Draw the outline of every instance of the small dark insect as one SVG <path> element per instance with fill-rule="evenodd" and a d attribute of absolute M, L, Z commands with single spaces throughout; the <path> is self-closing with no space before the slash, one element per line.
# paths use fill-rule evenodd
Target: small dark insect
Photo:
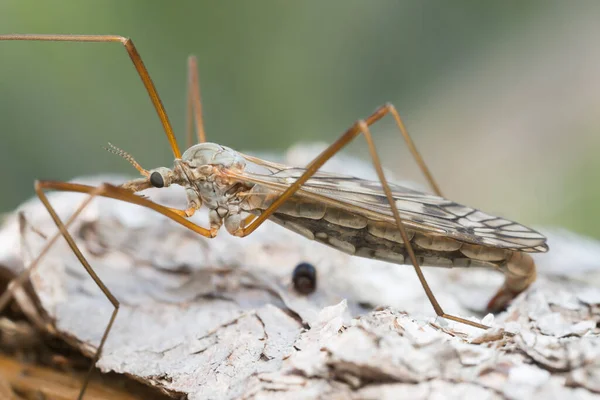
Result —
<path fill-rule="evenodd" d="M 292 275 L 292 279 L 294 288 L 298 293 L 302 294 L 307 295 L 315 291 L 317 283 L 317 272 L 315 267 L 311 264 L 306 262 L 302 262 L 295 267 Z"/>

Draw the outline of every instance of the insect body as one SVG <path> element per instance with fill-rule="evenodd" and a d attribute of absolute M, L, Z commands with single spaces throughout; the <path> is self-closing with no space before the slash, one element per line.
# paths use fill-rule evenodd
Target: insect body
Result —
<path fill-rule="evenodd" d="M 397 210 L 401 215 L 410 244 L 420 265 L 444 267 L 472 267 L 491 268 L 506 274 L 506 283 L 487 307 L 493 312 L 505 307 L 508 301 L 528 287 L 535 279 L 536 274 L 534 262 L 525 252 L 547 252 L 546 238 L 537 232 L 520 224 L 479 211 L 440 197 L 389 183 Z M 394 220 L 392 211 L 380 183 L 348 176 L 318 172 L 310 177 L 295 194 L 277 209 L 268 219 L 308 238 L 335 248 L 348 254 L 401 264 L 410 263 L 406 244 Z M 304 173 L 305 169 L 276 164 L 241 154 L 227 147 L 212 143 L 200 143 L 189 148 L 175 164 L 174 169 L 160 168 L 146 172 L 149 180 L 135 180 L 125 183 L 124 187 L 136 192 L 151 186 L 162 187 L 177 184 L 185 187 L 188 200 L 187 216 L 191 215 L 204 204 L 209 209 L 210 231 L 214 237 L 223 224 L 231 235 L 243 236 L 244 221 L 243 212 L 260 216 L 294 182 Z M 253 173 L 246 170 L 250 165 L 256 169 L 267 167 L 268 173 Z"/>

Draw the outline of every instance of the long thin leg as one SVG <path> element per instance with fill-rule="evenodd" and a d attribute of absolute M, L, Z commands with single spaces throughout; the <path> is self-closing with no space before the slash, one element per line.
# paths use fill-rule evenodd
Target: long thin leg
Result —
<path fill-rule="evenodd" d="M 396 223 L 406 247 L 408 255 L 429 300 L 438 316 L 487 330 L 487 326 L 471 321 L 445 313 L 432 292 L 421 269 L 405 229 L 403 221 L 397 208 L 386 178 L 370 132 L 368 127 L 390 112 L 394 115 L 398 115 L 393 106 L 388 104 L 378 109 L 365 120 L 359 120 L 338 139 L 313 160 L 306 168 L 305 172 L 291 185 L 259 216 L 242 229 L 240 236 L 247 236 L 255 230 L 304 184 L 325 162 L 361 133 L 365 135 L 373 163 L 393 213 Z M 439 191 L 420 156 L 412 144 L 414 150 L 413 155 L 428 177 L 433 187 Z M 410 138 L 406 133 L 405 137 L 409 142 Z M 403 126 L 398 118 L 399 126 Z"/>
<path fill-rule="evenodd" d="M 28 233 L 33 233 L 41 238 L 45 241 L 48 239 L 46 235 L 37 229 L 34 225 L 30 224 L 23 211 L 18 211 L 18 223 L 21 259 L 24 263 L 28 263 L 35 258 L 32 247 L 28 244 Z M 11 290 L 15 290 L 13 297 L 25 314 L 27 314 L 34 326 L 42 331 L 47 329 L 47 323 L 37 310 L 34 299 L 24 293 L 20 296 L 17 292 L 18 286 L 9 286 Z"/>
<path fill-rule="evenodd" d="M 292 184 L 264 211 L 258 217 L 254 218 L 250 224 L 244 227 L 240 236 L 246 236 L 254 231 L 265 221 L 309 179 L 335 154 L 362 132 L 360 126 L 361 120 L 355 123 L 333 143 L 319 154 L 316 158 L 307 165 L 304 173 Z M 428 180 L 430 185 L 437 195 L 441 196 L 441 192 L 439 188 L 428 169 L 424 161 L 418 152 L 399 115 L 393 105 L 389 103 L 380 107 L 364 120 L 364 123 L 369 126 L 380 120 L 389 113 L 393 115 L 404 139 L 407 143 L 415 160 Z"/>
<path fill-rule="evenodd" d="M 206 237 L 214 237 L 214 233 L 189 221 L 168 208 L 136 195 L 127 190 L 112 185 L 106 184 L 96 187 L 63 182 L 39 181 L 35 185 L 36 193 L 48 211 L 59 230 L 48 242 L 34 261 L 12 282 L 10 287 L 0 297 L 0 310 L 6 304 L 11 297 L 16 287 L 22 285 L 59 237 L 63 236 L 82 265 L 113 306 L 114 310 L 103 334 L 100 343 L 92 360 L 92 364 L 87 374 L 78 398 L 82 399 L 88 384 L 93 368 L 100 356 L 106 340 L 116 318 L 119 307 L 119 302 L 101 280 L 85 258 L 68 232 L 68 228 L 92 200 L 96 196 L 108 197 L 150 208 L 164 215 Z M 44 192 L 45 189 L 86 193 L 91 196 L 87 197 L 64 224 L 59 218 Z"/>
<path fill-rule="evenodd" d="M 9 34 L 5 35 L 0 35 L 0 41 L 5 40 L 40 41 L 82 42 L 119 42 L 124 46 L 136 69 L 148 93 L 160 119 L 175 158 L 181 158 L 181 153 L 174 135 L 173 130 L 165 109 L 152 80 L 140 56 L 131 39 L 120 36 L 108 35 L 47 35 L 25 34 Z"/>
<path fill-rule="evenodd" d="M 197 61 L 195 56 L 188 56 L 188 64 L 187 95 L 186 144 L 189 149 L 193 144 L 193 134 L 194 122 L 198 143 L 202 143 L 206 142 L 206 138 L 204 126 L 201 99 L 198 74 Z"/>
<path fill-rule="evenodd" d="M 35 227 L 28 222 L 23 210 L 18 213 L 18 225 L 20 238 L 21 258 L 24 260 L 33 259 L 33 255 L 30 249 L 25 240 L 28 229 L 42 238 L 47 239 L 45 235 Z"/>
<path fill-rule="evenodd" d="M 438 302 L 428 284 L 419 264 L 405 229 L 403 221 L 397 208 L 390 188 L 386 178 L 370 132 L 365 121 L 359 121 L 358 124 L 360 130 L 364 135 L 369 147 L 369 151 L 375 168 L 393 213 L 398 228 L 399 228 L 403 242 L 405 243 L 407 252 L 420 282 L 424 289 L 429 300 L 438 316 L 466 324 L 483 329 L 489 329 L 484 325 L 445 313 Z"/>
<path fill-rule="evenodd" d="M 389 103 L 382 107 L 385 111 L 385 113 L 391 113 L 400 131 L 402 136 L 408 147 L 412 155 L 432 189 L 437 196 L 443 197 L 442 193 L 439 187 L 428 168 L 424 160 L 418 151 L 401 118 L 395 107 Z"/>
<path fill-rule="evenodd" d="M 64 238 L 73 252 L 87 272 L 109 301 L 110 301 L 114 308 L 108 323 L 102 336 L 98 347 L 86 376 L 79 394 L 78 399 L 82 399 L 89 382 L 93 369 L 100 356 L 109 333 L 115 320 L 120 306 L 119 302 L 105 285 L 93 269 L 81 252 L 66 228 L 49 202 L 41 186 L 36 183 L 35 189 L 38 196 L 46 208 Z M 100 191 L 101 187 L 91 192 L 89 197 L 81 205 L 73 219 L 81 212 Z"/>
<path fill-rule="evenodd" d="M 38 189 L 44 189 L 75 192 L 111 198 L 135 204 L 152 209 L 197 233 L 205 237 L 210 238 L 215 237 L 217 233 L 197 225 L 191 222 L 178 212 L 167 207 L 160 205 L 140 196 L 134 194 L 128 190 L 124 189 L 108 184 L 104 184 L 98 187 L 72 183 L 53 181 L 38 181 L 35 183 L 36 193 Z M 28 278 L 35 267 L 61 235 L 58 231 L 54 236 L 50 238 L 47 244 L 34 261 L 17 277 L 12 281 L 6 291 L 0 295 L 0 311 L 4 308 L 13 295 L 15 289 L 23 285 Z M 76 218 L 91 200 L 87 199 L 65 223 L 67 227 L 71 225 Z"/>
<path fill-rule="evenodd" d="M 16 278 L 12 280 L 7 288 L 0 296 L 0 312 L 4 309 L 13 296 L 16 289 L 22 286 L 29 277 L 42 258 L 43 258 L 61 235 L 60 229 L 55 235 L 50 238 L 38 256 L 32 261 L 30 265 L 19 274 Z M 91 200 L 90 197 L 83 202 L 69 218 L 64 225 L 68 228 Z"/>

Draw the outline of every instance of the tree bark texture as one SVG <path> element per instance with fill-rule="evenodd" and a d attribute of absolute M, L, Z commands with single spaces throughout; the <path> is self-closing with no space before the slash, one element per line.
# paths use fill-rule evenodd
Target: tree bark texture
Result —
<path fill-rule="evenodd" d="M 206 239 L 153 212 L 114 200 L 96 199 L 70 230 L 90 263 L 121 304 L 118 317 L 97 366 L 104 372 L 123 374 L 171 396 L 186 396 L 190 399 L 314 399 L 421 399 L 430 398 L 525 399 L 529 398 L 588 399 L 600 398 L 600 243 L 565 232 L 548 230 L 550 253 L 536 256 L 539 278 L 532 287 L 516 299 L 507 311 L 495 316 L 482 314 L 486 302 L 502 283 L 504 277 L 492 271 L 428 269 L 425 273 L 444 311 L 492 325 L 492 330 L 485 331 L 436 318 L 411 266 L 403 266 L 349 256 L 295 234 L 268 222 L 247 238 L 235 238 L 222 231 L 216 239 Z M 61 238 L 31 276 L 31 290 L 20 290 L 16 301 L 32 325 L 59 338 L 88 356 L 93 356 L 113 308 Z M 7 216 L 0 232 L 0 265 L 15 276 L 37 255 L 56 229 L 42 205 L 34 199 L 19 208 L 28 223 L 20 234 L 18 212 Z M 299 262 L 311 262 L 318 270 L 317 292 L 307 295 L 296 293 L 291 283 L 292 270 Z M 49 198 L 62 217 L 67 217 L 86 196 L 55 192 Z M 184 194 L 176 188 L 149 191 L 150 198 L 173 207 L 185 205 Z M 365 176 L 363 163 L 349 158 L 328 168 Z M 119 177 L 96 177 L 78 182 L 122 181 Z M 206 225 L 205 213 L 193 217 Z"/>

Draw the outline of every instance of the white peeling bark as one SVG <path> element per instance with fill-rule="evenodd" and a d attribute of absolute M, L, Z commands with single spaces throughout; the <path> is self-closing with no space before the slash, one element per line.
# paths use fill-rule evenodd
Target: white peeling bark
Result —
<path fill-rule="evenodd" d="M 539 280 L 504 313 L 483 320 L 494 328 L 486 333 L 475 328 L 436 319 L 412 268 L 349 256 L 268 223 L 246 239 L 233 238 L 225 232 L 213 240 L 205 239 L 150 211 L 109 199 L 95 200 L 71 230 L 89 261 L 122 305 L 98 366 L 104 371 L 123 373 L 169 393 L 187 395 L 189 399 L 214 398 L 351 398 L 361 399 L 434 398 L 592 398 L 600 393 L 600 292 L 592 277 L 600 275 L 600 244 L 559 233 L 550 238 L 551 252 L 538 259 Z M 36 297 L 20 293 L 19 302 L 29 317 L 89 355 L 93 355 L 113 308 L 61 240 L 33 274 L 31 280 Z M 435 294 L 447 313 L 480 319 L 486 302 L 504 280 L 494 272 L 431 269 L 425 271 Z M 16 213 L 7 217 L 0 232 L 0 264 L 17 275 L 47 241 L 37 232 L 27 228 L 22 249 Z M 318 271 L 318 291 L 306 297 L 295 293 L 291 286 L 291 271 L 301 261 L 313 263 Z M 30 225 L 48 238 L 57 230 L 38 201 L 32 201 L 21 207 Z M 59 192 L 49 197 L 61 216 L 67 216 L 84 196 Z M 174 206 L 184 203 L 181 191 L 165 189 L 151 193 L 152 198 Z M 360 172 L 365 164 L 348 160 L 339 164 L 347 174 L 350 167 Z M 292 154 L 297 158 L 301 152 L 297 147 Z"/>

